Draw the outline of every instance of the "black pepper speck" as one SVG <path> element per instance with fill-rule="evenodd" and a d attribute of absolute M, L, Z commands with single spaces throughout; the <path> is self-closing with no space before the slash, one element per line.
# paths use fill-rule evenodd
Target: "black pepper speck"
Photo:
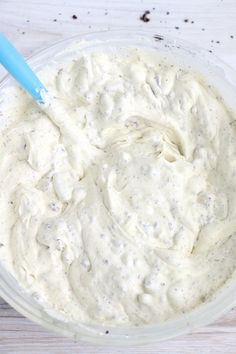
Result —
<path fill-rule="evenodd" d="M 148 16 L 150 13 L 150 11 L 148 10 L 144 12 L 142 16 L 140 16 L 140 20 L 144 22 L 145 22 L 145 23 L 150 21 L 150 18 Z"/>
<path fill-rule="evenodd" d="M 154 39 L 159 41 L 164 40 L 163 36 L 159 35 L 154 35 Z"/>

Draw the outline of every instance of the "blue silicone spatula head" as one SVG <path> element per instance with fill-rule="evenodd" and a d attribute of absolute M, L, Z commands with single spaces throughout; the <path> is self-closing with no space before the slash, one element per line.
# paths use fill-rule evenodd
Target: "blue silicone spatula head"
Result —
<path fill-rule="evenodd" d="M 40 81 L 29 66 L 24 59 L 8 40 L 1 32 L 0 35 L 0 62 L 10 74 L 10 75 L 14 77 L 17 82 L 40 104 L 44 104 L 43 93 L 46 93 L 47 91 L 43 84 Z"/>

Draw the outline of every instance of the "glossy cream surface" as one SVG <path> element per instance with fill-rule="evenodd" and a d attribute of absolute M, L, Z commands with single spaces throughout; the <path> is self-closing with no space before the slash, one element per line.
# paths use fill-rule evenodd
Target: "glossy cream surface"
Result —
<path fill-rule="evenodd" d="M 197 74 L 166 61 L 152 52 L 132 48 L 121 51 L 104 51 L 98 49 L 88 53 L 78 51 L 78 56 L 59 65 L 45 67 L 39 75 L 54 98 L 43 110 L 20 88 L 8 88 L 0 97 L 0 115 L 2 130 L 0 140 L 0 260 L 22 286 L 53 315 L 66 320 L 107 325 L 140 325 L 161 321 L 189 311 L 209 299 L 232 275 L 236 267 L 236 138 L 234 118 L 212 88 Z"/>

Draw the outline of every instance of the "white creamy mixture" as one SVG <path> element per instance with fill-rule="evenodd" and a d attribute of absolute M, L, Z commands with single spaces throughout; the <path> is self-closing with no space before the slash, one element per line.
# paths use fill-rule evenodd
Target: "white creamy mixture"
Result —
<path fill-rule="evenodd" d="M 118 53 L 97 51 L 79 54 L 77 59 L 45 70 L 40 75 L 49 91 L 57 98 L 45 114 L 20 88 L 11 89 L 7 95 L 1 97 L 0 109 L 3 128 L 0 143 L 0 258 L 24 289 L 30 292 L 47 310 L 66 320 L 109 325 L 138 325 L 162 321 L 190 310 L 208 299 L 230 278 L 236 267 L 236 137 L 234 119 L 216 93 L 196 74 L 170 64 L 152 53 L 131 49 Z"/>

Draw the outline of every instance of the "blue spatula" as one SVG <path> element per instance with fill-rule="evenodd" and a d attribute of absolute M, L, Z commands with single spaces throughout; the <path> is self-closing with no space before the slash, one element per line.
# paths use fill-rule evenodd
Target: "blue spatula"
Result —
<path fill-rule="evenodd" d="M 17 82 L 40 104 L 44 104 L 44 100 L 42 94 L 48 92 L 44 86 L 37 77 L 32 70 L 25 61 L 24 59 L 8 40 L 1 32 L 0 34 L 0 62 L 10 74 L 10 75 L 14 77 Z"/>

